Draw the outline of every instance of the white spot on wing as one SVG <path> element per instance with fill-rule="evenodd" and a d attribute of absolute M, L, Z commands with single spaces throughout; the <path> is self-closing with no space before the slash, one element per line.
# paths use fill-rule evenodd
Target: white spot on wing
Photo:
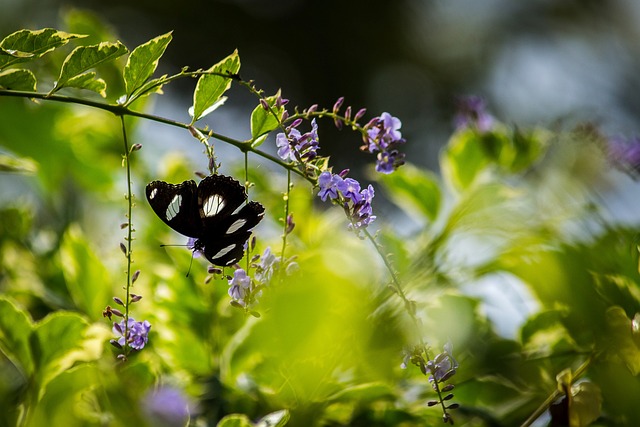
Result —
<path fill-rule="evenodd" d="M 226 234 L 231 234 L 235 232 L 244 226 L 247 222 L 246 220 L 242 219 L 238 219 L 232 224 L 226 232 Z"/>
<path fill-rule="evenodd" d="M 149 196 L 149 199 L 153 199 L 156 195 L 158 190 L 157 188 L 154 188 L 151 192 Z"/>
<path fill-rule="evenodd" d="M 215 254 L 212 258 L 212 259 L 216 259 L 221 257 L 225 255 L 235 248 L 236 246 L 236 244 L 234 243 L 222 249 Z"/>
<path fill-rule="evenodd" d="M 182 196 L 180 195 L 175 195 L 171 202 L 169 204 L 166 211 L 166 218 L 169 222 L 171 220 L 176 216 L 177 216 L 180 211 L 181 204 L 182 200 Z"/>
<path fill-rule="evenodd" d="M 206 217 L 211 217 L 216 215 L 225 207 L 225 201 L 219 194 L 215 194 L 208 197 L 204 202 L 202 206 L 203 212 Z"/>

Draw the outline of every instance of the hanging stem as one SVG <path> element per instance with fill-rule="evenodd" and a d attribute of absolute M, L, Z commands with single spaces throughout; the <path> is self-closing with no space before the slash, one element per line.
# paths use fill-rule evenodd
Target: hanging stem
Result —
<path fill-rule="evenodd" d="M 124 334 L 125 340 L 124 351 L 125 357 L 130 351 L 129 342 L 128 344 L 129 328 L 128 322 L 129 316 L 130 299 L 131 277 L 131 268 L 132 260 L 131 256 L 133 228 L 132 223 L 132 213 L 133 199 L 130 162 L 130 149 L 128 141 L 125 123 L 124 116 L 119 116 L 120 118 L 124 144 L 124 160 L 126 169 L 127 187 L 127 194 L 126 198 L 128 203 L 127 217 L 126 256 L 127 261 L 126 280 L 126 287 L 125 312 L 124 316 L 125 326 Z"/>
<path fill-rule="evenodd" d="M 291 184 L 291 171 L 287 169 L 287 185 L 286 192 L 284 196 L 285 205 L 284 208 L 284 213 L 282 241 L 282 245 L 281 254 L 280 258 L 282 263 L 284 263 L 286 246 L 287 242 L 288 228 L 289 204 Z"/>

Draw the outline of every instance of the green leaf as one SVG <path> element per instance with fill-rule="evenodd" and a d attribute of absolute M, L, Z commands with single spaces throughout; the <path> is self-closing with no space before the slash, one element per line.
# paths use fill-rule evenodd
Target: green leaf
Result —
<path fill-rule="evenodd" d="M 85 46 L 78 47 L 71 52 L 64 61 L 58 80 L 50 93 L 51 94 L 66 86 L 70 80 L 79 75 L 106 62 L 111 61 L 123 55 L 128 52 L 127 48 L 119 42 L 114 43 L 104 42 L 97 45 Z"/>
<path fill-rule="evenodd" d="M 63 237 L 60 249 L 60 255 L 62 271 L 70 294 L 76 306 L 96 320 L 100 318 L 105 302 L 109 300 L 112 292 L 110 274 L 89 245 L 85 237 L 77 227 L 70 227 L 68 231 Z"/>
<path fill-rule="evenodd" d="M 398 205 L 406 210 L 411 214 L 434 221 L 440 209 L 442 195 L 440 187 L 436 176 L 428 171 L 424 171 L 410 164 L 406 164 L 392 174 L 386 174 L 381 176 L 381 181 L 384 185 L 390 198 Z"/>
<path fill-rule="evenodd" d="M 45 28 L 37 31 L 23 29 L 13 33 L 4 38 L 0 43 L 0 69 L 16 63 L 28 61 L 39 57 L 53 50 L 66 44 L 70 40 L 77 38 L 87 37 L 86 36 L 77 34 L 72 34 L 60 31 L 50 28 Z"/>
<path fill-rule="evenodd" d="M 66 356 L 72 355 L 72 351 L 81 349 L 84 342 L 84 335 L 88 325 L 85 319 L 76 313 L 62 312 L 54 312 L 35 325 L 34 333 L 30 337 L 30 344 L 37 375 L 37 382 L 41 388 L 52 378 L 72 366 L 75 360 Z"/>
<path fill-rule="evenodd" d="M 271 413 L 263 417 L 255 423 L 255 427 L 281 427 L 285 426 L 288 422 L 290 418 L 290 414 L 288 410 L 280 410 Z"/>
<path fill-rule="evenodd" d="M 600 388 L 594 383 L 586 381 L 573 386 L 572 391 L 573 398 L 571 401 L 571 406 L 569 410 L 570 416 L 570 426 L 590 426 L 594 421 L 600 417 L 602 408 L 602 394 Z"/>
<path fill-rule="evenodd" d="M 167 74 L 166 74 L 158 78 L 149 80 L 136 90 L 134 96 L 130 98 L 127 104 L 138 98 L 149 95 L 154 93 L 163 94 L 162 87 L 166 82 Z"/>
<path fill-rule="evenodd" d="M 620 306 L 615 306 L 608 309 L 606 313 L 606 317 L 610 332 L 608 336 L 609 341 L 609 351 L 620 358 L 624 362 L 626 366 L 633 375 L 640 373 L 640 348 L 634 339 L 631 321 L 627 316 L 625 311 Z"/>
<path fill-rule="evenodd" d="M 254 425 L 246 415 L 242 414 L 230 414 L 221 419 L 218 423 L 216 427 L 254 427 Z"/>
<path fill-rule="evenodd" d="M 198 80 L 194 93 L 193 109 L 192 116 L 193 116 L 191 125 L 211 111 L 211 107 L 215 105 L 221 97 L 231 86 L 232 78 L 238 74 L 240 67 L 240 58 L 236 49 L 233 53 L 207 70 L 210 74 L 203 74 Z M 228 74 L 230 77 L 223 77 Z"/>
<path fill-rule="evenodd" d="M 22 158 L 9 156 L 9 155 L 0 154 L 0 172 L 8 172 L 29 174 L 33 174 L 38 171 L 38 166 L 36 162 L 29 158 L 24 157 Z"/>
<path fill-rule="evenodd" d="M 0 88 L 11 90 L 15 90 L 36 91 L 36 77 L 30 70 L 22 69 L 10 69 L 8 70 L 0 71 Z"/>
<path fill-rule="evenodd" d="M 276 102 L 280 97 L 280 90 L 275 95 L 265 98 L 265 100 L 269 106 L 271 111 L 268 111 L 263 108 L 262 103 L 257 105 L 252 112 L 251 117 L 251 123 L 252 145 L 254 148 L 259 146 L 265 140 L 268 133 L 278 128 L 285 110 L 284 106 L 277 107 Z"/>
<path fill-rule="evenodd" d="M 330 401 L 347 402 L 371 402 L 382 399 L 388 399 L 393 398 L 394 394 L 393 389 L 388 385 L 381 382 L 373 382 L 371 383 L 366 383 L 344 388 L 337 393 L 330 397 Z"/>
<path fill-rule="evenodd" d="M 65 86 L 70 87 L 89 90 L 93 91 L 99 94 L 104 98 L 106 97 L 106 82 L 102 79 L 96 78 L 96 72 L 93 71 L 81 74 L 69 79 Z"/>
<path fill-rule="evenodd" d="M 61 373 L 49 382 L 42 392 L 37 404 L 32 408 L 31 421 L 29 425 L 36 426 L 40 425 L 59 426 L 100 425 L 100 416 L 100 404 L 95 400 L 94 389 L 98 392 L 103 391 L 100 387 L 104 379 L 100 377 L 100 372 L 96 365 L 85 363 L 73 367 Z M 84 424 L 78 421 L 85 420 Z"/>
<path fill-rule="evenodd" d="M 485 157 L 484 152 L 476 131 L 469 129 L 457 133 L 452 136 L 442 156 L 441 163 L 443 177 L 455 190 L 462 191 L 466 189 L 472 184 L 476 177 L 488 164 L 488 159 Z"/>
<path fill-rule="evenodd" d="M 141 88 L 148 79 L 152 76 L 156 69 L 160 58 L 164 53 L 168 45 L 172 39 L 172 33 L 170 32 L 157 37 L 135 48 L 130 54 L 124 69 L 123 76 L 125 84 L 126 93 L 129 97 L 137 90 Z"/>
<path fill-rule="evenodd" d="M 19 364 L 26 375 L 29 376 L 34 372 L 34 365 L 29 346 L 29 338 L 33 330 L 33 326 L 30 318 L 26 312 L 18 308 L 14 303 L 9 300 L 4 298 L 0 298 L 0 349 L 17 363 Z"/>

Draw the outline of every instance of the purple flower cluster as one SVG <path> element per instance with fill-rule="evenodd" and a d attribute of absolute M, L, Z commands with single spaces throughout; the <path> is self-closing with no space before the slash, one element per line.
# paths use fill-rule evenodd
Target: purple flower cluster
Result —
<path fill-rule="evenodd" d="M 398 146 L 406 142 L 399 130 L 401 126 L 401 121 L 397 118 L 392 116 L 388 113 L 384 112 L 380 116 L 373 119 L 366 124 L 364 129 L 366 130 L 365 143 L 361 149 L 377 155 L 376 167 L 376 171 L 386 174 L 392 173 L 396 169 L 403 164 L 405 155 L 397 150 Z"/>
<path fill-rule="evenodd" d="M 172 387 L 164 386 L 154 390 L 150 391 L 146 393 L 142 400 L 142 408 L 150 423 L 149 425 L 169 427 L 176 426 L 183 426 L 187 425 L 190 415 L 189 407 L 190 403 L 182 391 Z"/>
<path fill-rule="evenodd" d="M 454 119 L 455 128 L 459 130 L 470 127 L 476 128 L 481 132 L 488 132 L 493 126 L 495 121 L 492 115 L 487 112 L 487 107 L 486 102 L 482 97 L 476 96 L 459 97 L 456 102 L 457 112 Z"/>
<path fill-rule="evenodd" d="M 131 317 L 129 317 L 126 326 L 124 318 L 121 322 L 113 324 L 113 333 L 119 336 L 116 341 L 121 347 L 124 347 L 126 342 L 132 349 L 139 350 L 145 347 L 148 341 L 148 334 L 151 326 L 148 321 L 138 322 Z"/>
<path fill-rule="evenodd" d="M 449 342 L 444 345 L 443 352 L 437 355 L 433 360 L 429 360 L 426 365 L 427 370 L 431 373 L 429 380 L 432 384 L 446 381 L 454 375 L 458 367 L 458 363 L 452 355 L 452 344 Z"/>
<path fill-rule="evenodd" d="M 621 137 L 613 137 L 608 140 L 608 156 L 610 161 L 613 165 L 621 170 L 635 175 L 640 174 L 640 138 L 637 137 L 627 140 Z"/>
<path fill-rule="evenodd" d="M 303 134 L 296 128 L 304 121 L 298 117 L 287 129 L 287 133 L 278 133 L 276 137 L 276 144 L 278 148 L 277 152 L 279 157 L 285 160 L 289 160 L 295 162 L 305 162 L 313 160 L 317 155 L 317 151 L 319 148 L 318 127 L 314 118 L 311 122 L 312 130 Z"/>
<path fill-rule="evenodd" d="M 244 269 L 235 269 L 233 277 L 229 281 L 229 286 L 228 294 L 237 304 L 245 308 L 249 306 L 251 301 L 252 282 L 250 277 L 249 277 Z M 254 298 L 258 297 L 260 295 L 255 295 Z"/>
<path fill-rule="evenodd" d="M 344 178 L 346 171 L 344 171 L 340 174 L 333 174 L 328 171 L 323 171 L 318 178 L 318 184 L 320 188 L 318 195 L 325 202 L 327 198 L 341 202 L 350 222 L 349 228 L 356 231 L 365 228 L 377 218 L 373 213 L 371 205 L 374 195 L 374 190 L 371 185 L 362 190 L 359 182 L 351 178 Z"/>

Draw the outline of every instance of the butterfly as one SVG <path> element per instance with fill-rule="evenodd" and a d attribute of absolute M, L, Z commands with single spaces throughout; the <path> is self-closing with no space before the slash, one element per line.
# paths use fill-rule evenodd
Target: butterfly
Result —
<path fill-rule="evenodd" d="M 146 185 L 146 196 L 150 205 L 158 217 L 177 232 L 195 239 L 192 250 L 201 252 L 212 264 L 224 267 L 238 262 L 244 255 L 244 246 L 250 235 L 252 230 L 264 217 L 264 208 L 260 203 L 253 201 L 243 205 L 247 198 L 245 188 L 233 178 L 223 175 L 206 176 L 198 185 L 192 179 L 179 184 L 172 184 L 157 180 Z"/>

